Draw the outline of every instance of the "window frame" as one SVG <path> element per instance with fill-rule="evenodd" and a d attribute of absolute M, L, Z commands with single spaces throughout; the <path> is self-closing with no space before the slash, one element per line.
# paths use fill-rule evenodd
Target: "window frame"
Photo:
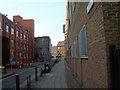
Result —
<path fill-rule="evenodd" d="M 5 30 L 8 34 L 9 32 L 9 27 L 6 23 L 5 28 Z"/>
<path fill-rule="evenodd" d="M 75 8 L 75 0 L 72 0 L 72 16 L 73 16 Z"/>
<path fill-rule="evenodd" d="M 87 39 L 87 29 L 86 25 L 84 25 L 79 33 L 79 52 L 80 58 L 88 58 L 88 52 Z"/>
<path fill-rule="evenodd" d="M 12 38 L 11 43 L 11 47 L 14 47 L 15 46 L 15 42 Z"/>
<path fill-rule="evenodd" d="M 13 36 L 15 31 L 14 28 L 11 28 L 11 33 Z"/>
<path fill-rule="evenodd" d="M 87 12 L 88 14 L 91 10 L 94 4 L 94 1 L 93 0 L 89 0 L 87 7 Z"/>
<path fill-rule="evenodd" d="M 22 39 L 23 34 L 21 32 L 20 37 Z"/>
<path fill-rule="evenodd" d="M 26 35 L 24 33 L 24 40 L 26 40 Z"/>
<path fill-rule="evenodd" d="M 20 36 L 19 35 L 18 29 L 16 32 L 16 37 Z"/>

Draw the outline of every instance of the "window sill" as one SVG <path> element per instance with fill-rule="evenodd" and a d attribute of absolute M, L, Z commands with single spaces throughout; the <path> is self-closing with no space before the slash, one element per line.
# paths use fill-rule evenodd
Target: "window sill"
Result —
<path fill-rule="evenodd" d="M 86 57 L 79 57 L 82 59 L 88 59 L 87 55 Z"/>

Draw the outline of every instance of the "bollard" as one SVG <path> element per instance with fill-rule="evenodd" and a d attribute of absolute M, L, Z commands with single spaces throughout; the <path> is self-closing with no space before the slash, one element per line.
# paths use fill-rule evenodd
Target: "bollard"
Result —
<path fill-rule="evenodd" d="M 42 68 L 40 68 L 40 77 L 44 76 L 42 74 Z"/>
<path fill-rule="evenodd" d="M 46 71 L 46 62 L 44 65 L 45 73 Z"/>
<path fill-rule="evenodd" d="M 15 75 L 16 81 L 16 90 L 20 90 L 20 86 L 19 79 L 19 75 L 17 74 Z"/>
<path fill-rule="evenodd" d="M 37 65 L 35 68 L 35 80 L 37 81 L 38 80 L 37 73 Z"/>
<path fill-rule="evenodd" d="M 29 88 L 31 88 L 31 76 L 29 74 Z"/>
<path fill-rule="evenodd" d="M 6 69 L 6 67 L 8 66 L 4 65 L 4 70 L 3 68 L 4 72 L 5 74 L 6 72 L 7 67 Z"/>
<path fill-rule="evenodd" d="M 27 90 L 29 85 L 28 82 L 28 76 L 27 78 Z"/>
<path fill-rule="evenodd" d="M 27 76 L 27 90 L 29 90 L 29 78 Z"/>

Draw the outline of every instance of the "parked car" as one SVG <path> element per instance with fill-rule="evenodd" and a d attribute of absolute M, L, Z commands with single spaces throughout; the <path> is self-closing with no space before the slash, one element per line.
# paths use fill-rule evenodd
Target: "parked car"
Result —
<path fill-rule="evenodd" d="M 7 68 L 23 68 L 23 62 L 21 61 L 13 61 L 10 63 L 6 64 Z"/>

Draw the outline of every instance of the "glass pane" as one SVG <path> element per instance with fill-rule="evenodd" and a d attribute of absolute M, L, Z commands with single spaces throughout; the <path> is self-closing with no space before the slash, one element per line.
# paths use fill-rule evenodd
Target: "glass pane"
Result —
<path fill-rule="evenodd" d="M 86 33 L 87 29 L 86 31 L 86 26 L 84 26 L 82 30 L 81 30 L 79 35 L 80 41 L 80 57 L 86 57 L 87 55 L 87 37 Z"/>
<path fill-rule="evenodd" d="M 10 26 L 6 25 L 6 32 L 9 32 L 9 27 Z"/>

